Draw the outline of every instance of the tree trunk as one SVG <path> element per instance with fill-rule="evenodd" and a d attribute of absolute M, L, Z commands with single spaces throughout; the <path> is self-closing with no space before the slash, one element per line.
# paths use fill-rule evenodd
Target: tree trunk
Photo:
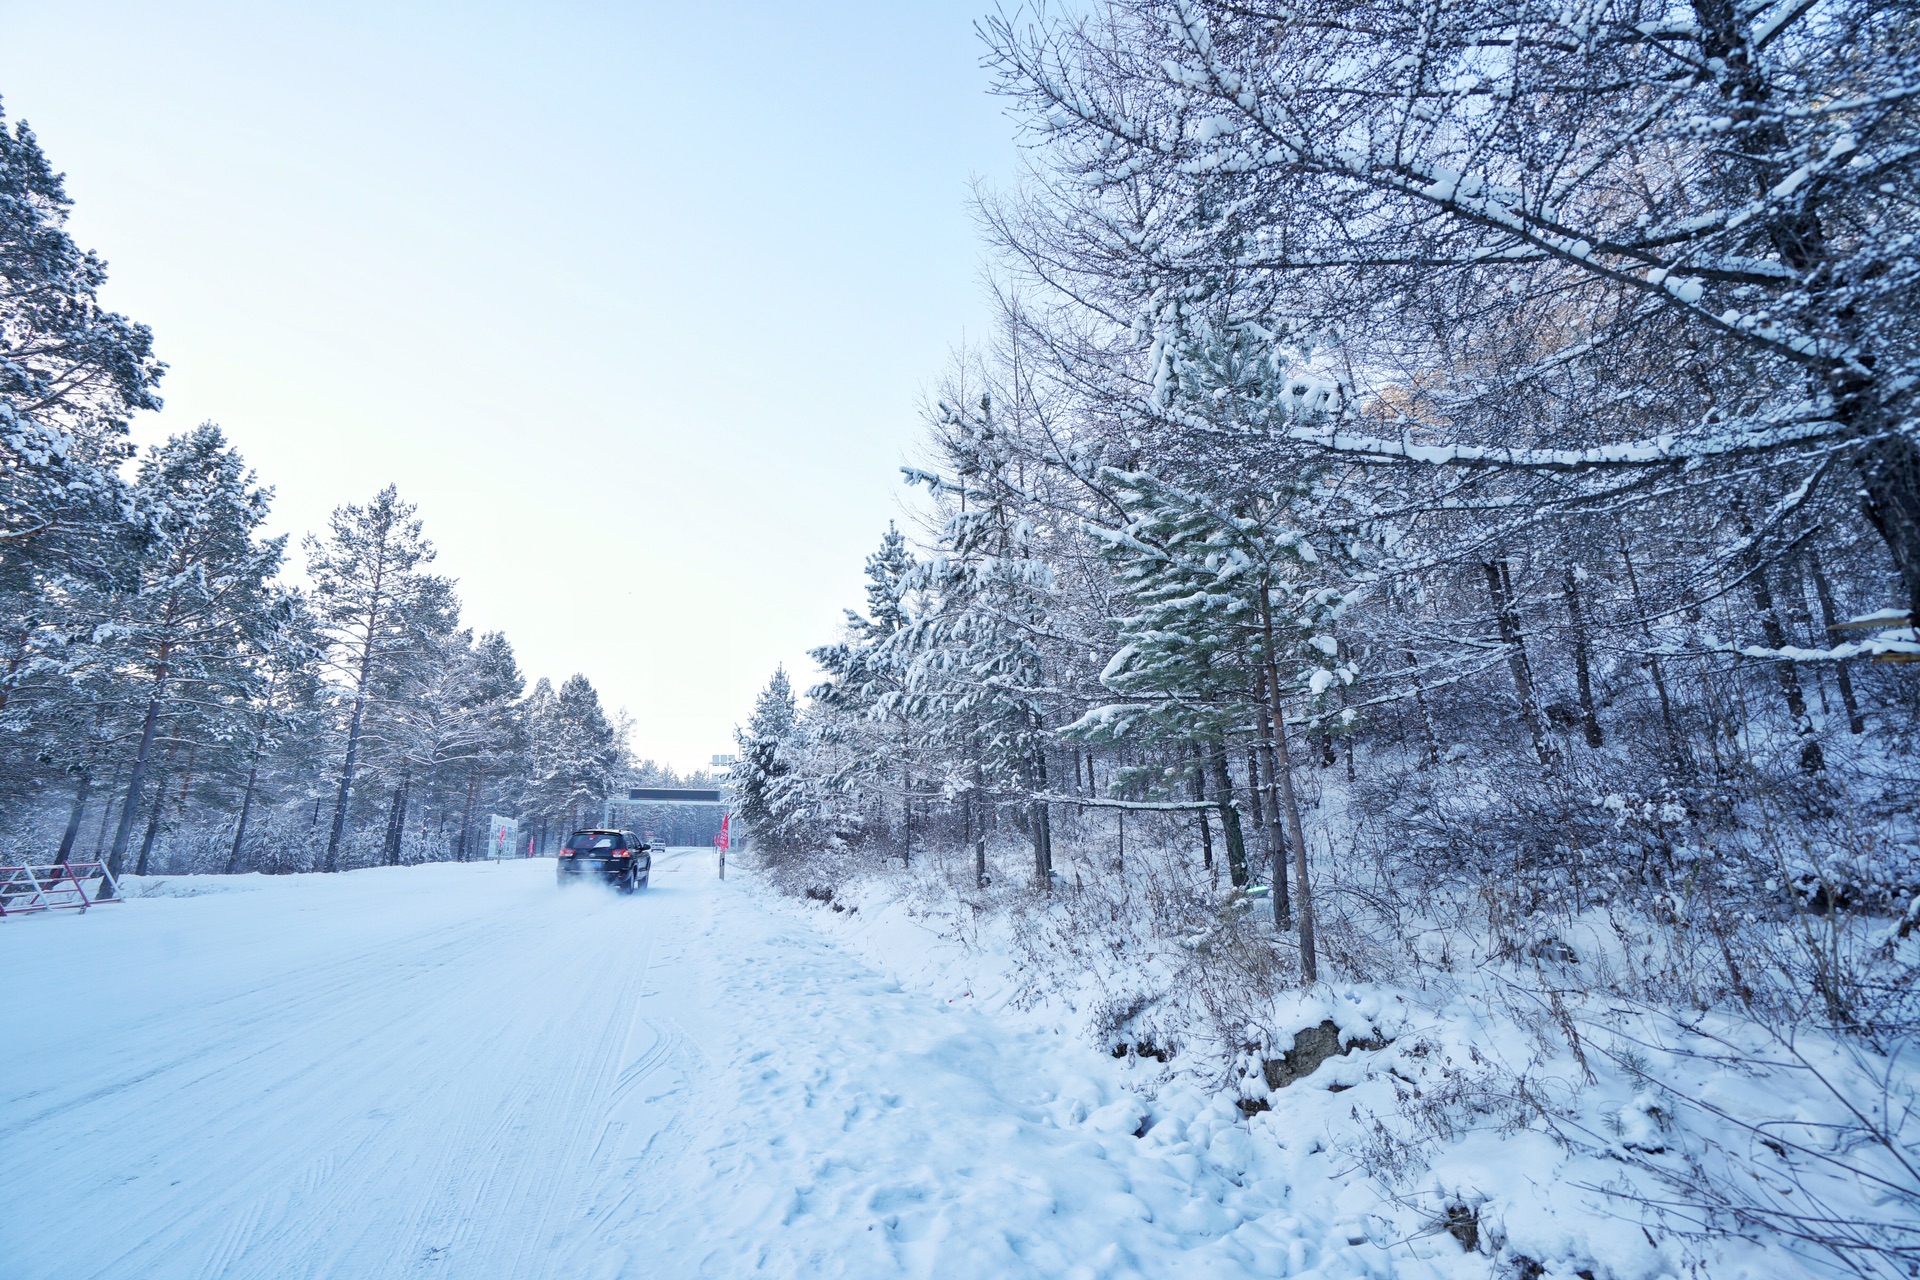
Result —
<path fill-rule="evenodd" d="M 982 767 L 976 758 L 972 765 L 972 786 L 968 795 L 968 815 L 974 842 L 974 853 L 976 888 L 985 889 L 989 883 L 986 855 L 987 816 L 982 803 L 984 796 L 984 779 Z"/>
<path fill-rule="evenodd" d="M 1033 800 L 1030 807 L 1030 830 L 1034 854 L 1036 875 L 1039 887 L 1050 894 L 1052 885 L 1052 870 L 1050 818 L 1049 806 L 1045 801 Z M 1031 769 L 1034 781 L 1033 791 L 1044 791 L 1047 783 L 1047 775 L 1044 751 L 1036 749 L 1032 754 Z"/>
<path fill-rule="evenodd" d="M 97 863 L 105 861 L 107 849 L 107 837 L 112 821 L 114 803 L 113 798 L 119 786 L 117 774 L 110 776 L 102 809 L 101 819 L 96 835 L 96 847 L 94 851 L 93 860 Z"/>
<path fill-rule="evenodd" d="M 1799 556 L 1794 556 L 1783 562 L 1781 587 L 1785 607 L 1781 611 L 1785 620 L 1793 622 L 1794 626 L 1789 635 L 1793 643 L 1815 648 L 1824 648 L 1821 632 L 1816 628 L 1809 605 L 1805 571 Z M 1817 665 L 1809 668 L 1806 673 L 1813 685 L 1813 691 L 1819 701 L 1823 723 L 1831 713 L 1825 669 Z"/>
<path fill-rule="evenodd" d="M 1535 698 L 1529 662 L 1520 630 L 1513 594 L 1508 563 L 1504 560 L 1484 562 L 1484 569 L 1494 608 L 1499 635 L 1508 655 L 1510 670 L 1520 705 L 1522 718 L 1530 735 L 1537 759 L 1543 767 L 1554 768 L 1557 758 Z"/>
<path fill-rule="evenodd" d="M 80 770 L 76 779 L 74 795 L 69 816 L 55 860 L 57 865 L 66 865 L 70 860 L 73 848 L 78 836 L 82 821 L 84 808 L 90 793 L 92 777 L 90 767 Z"/>
<path fill-rule="evenodd" d="M 1248 780 L 1247 788 L 1255 831 L 1258 837 L 1260 855 L 1270 863 L 1274 856 L 1273 852 L 1278 838 L 1276 826 L 1278 821 L 1277 812 L 1269 810 L 1263 790 L 1263 781 L 1258 763 L 1258 747 L 1250 745 L 1245 749 Z"/>
<path fill-rule="evenodd" d="M 1794 662 L 1777 661 L 1784 701 L 1797 734 L 1802 740 L 1800 767 L 1807 773 L 1820 772 L 1824 767 L 1823 753 L 1813 734 L 1813 728 Z M 1767 647 L 1776 650 L 1785 649 L 1787 639 L 1757 547 L 1752 544 L 1750 527 L 1743 521 L 1743 534 L 1750 540 L 1746 556 L 1750 586 Z"/>
<path fill-rule="evenodd" d="M 184 771 L 180 791 L 179 806 L 183 813 L 189 797 L 190 787 L 197 761 L 197 742 L 189 742 L 189 754 Z"/>
<path fill-rule="evenodd" d="M 410 776 L 403 773 L 393 815 L 393 829 L 391 837 L 391 848 L 389 852 L 389 865 L 400 865 L 403 855 L 405 825 L 410 798 Z"/>
<path fill-rule="evenodd" d="M 903 730 L 901 762 L 902 793 L 903 805 L 901 855 L 903 867 L 910 866 L 913 835 L 913 819 L 911 765 L 905 747 Z"/>
<path fill-rule="evenodd" d="M 127 786 L 126 796 L 109 856 L 109 869 L 116 880 L 121 873 L 131 836 L 132 827 L 138 811 L 152 748 L 157 732 L 157 723 L 166 681 L 164 662 L 154 680 L 140 738 Z M 103 894 L 111 895 L 111 889 L 103 887 Z"/>
<path fill-rule="evenodd" d="M 243 795 L 243 804 L 238 819 L 235 836 L 225 870 L 225 874 L 235 874 L 239 868 L 250 818 L 251 807 L 255 794 L 260 753 L 256 748 Z"/>
<path fill-rule="evenodd" d="M 136 864 L 135 874 L 141 876 L 148 875 L 151 854 L 166 800 L 166 786 L 170 773 L 170 763 L 173 751 L 170 746 L 167 757 L 169 766 L 163 773 L 160 784 L 155 788 L 153 801 L 149 811 L 149 818 Z"/>
<path fill-rule="evenodd" d="M 1280 805 L 1277 788 L 1279 768 L 1274 749 L 1274 729 L 1268 694 L 1268 663 L 1256 663 L 1256 690 L 1261 755 L 1265 766 L 1267 793 L 1262 810 L 1268 860 L 1270 892 L 1274 922 L 1278 929 L 1292 929 L 1291 897 L 1287 885 L 1286 850 L 1279 831 Z"/>
<path fill-rule="evenodd" d="M 4 679 L 0 681 L 0 710 L 4 710 L 8 704 L 11 690 L 18 674 L 25 664 L 28 654 L 28 648 L 35 626 L 35 620 L 30 617 L 24 620 L 12 636 L 12 642 L 8 647 L 8 658 Z"/>
<path fill-rule="evenodd" d="M 1441 755 L 1437 732 L 1431 709 L 1425 697 L 1423 683 L 1419 677 L 1417 656 L 1410 650 L 1405 653 L 1413 688 L 1416 707 L 1421 715 L 1425 750 L 1425 765 L 1430 767 L 1439 763 Z"/>
<path fill-rule="evenodd" d="M 1261 588 L 1261 619 L 1266 642 L 1267 687 L 1275 746 L 1276 765 L 1287 824 L 1287 830 L 1294 854 L 1302 982 L 1309 985 L 1317 980 L 1315 924 L 1303 827 L 1292 782 L 1291 765 L 1285 727 L 1271 617 L 1270 592 L 1264 582 Z"/>
<path fill-rule="evenodd" d="M 1239 813 L 1233 801 L 1233 786 L 1227 766 L 1226 750 L 1223 737 L 1216 734 L 1209 746 L 1208 767 L 1213 779 L 1215 795 L 1223 829 L 1230 882 L 1236 888 L 1245 887 L 1249 878 L 1245 844 Z"/>
<path fill-rule="evenodd" d="M 1579 593 L 1578 578 L 1570 561 L 1563 574 L 1563 588 L 1574 640 L 1573 651 L 1578 698 L 1585 739 L 1589 746 L 1596 749 L 1603 745 L 1603 734 L 1597 718 L 1591 686 L 1589 641 Z"/>
<path fill-rule="evenodd" d="M 1834 599 L 1817 553 L 1810 548 L 1807 553 L 1808 565 L 1820 607 L 1828 644 L 1833 643 L 1836 625 L 1839 621 Z M 1864 719 L 1857 702 L 1850 675 L 1848 662 L 1842 660 L 1836 664 L 1836 680 L 1849 720 L 1849 732 L 1855 736 L 1864 732 Z"/>
<path fill-rule="evenodd" d="M 368 610 L 365 620 L 365 638 L 355 686 L 355 698 L 346 752 L 341 771 L 334 815 L 324 865 L 325 870 L 330 873 L 339 871 L 339 851 L 342 841 L 362 728 L 366 694 L 372 669 L 375 642 L 381 617 L 385 570 L 385 547 L 383 541 L 381 558 L 376 562 Z"/>
<path fill-rule="evenodd" d="M 1051 861 L 1049 817 L 1047 804 L 1042 801 L 1032 801 L 1029 806 L 1028 827 L 1033 853 L 1037 888 L 1044 893 L 1050 893 L 1052 868 Z"/>
<path fill-rule="evenodd" d="M 136 876 L 146 876 L 149 871 L 151 852 L 157 836 L 157 832 L 166 797 L 164 792 L 156 791 L 149 813 L 149 819 L 136 863 L 135 872 Z"/>
<path fill-rule="evenodd" d="M 477 770 L 470 773 L 467 785 L 457 853 L 458 860 L 463 862 L 469 860 L 469 846 L 470 834 L 473 829 L 473 810 L 477 800 L 478 774 Z"/>
<path fill-rule="evenodd" d="M 382 863 L 388 866 L 398 865 L 401 816 L 405 802 L 406 787 L 404 782 L 396 783 L 390 802 L 389 814 L 382 846 Z"/>
<path fill-rule="evenodd" d="M 1668 739 L 1671 756 L 1675 767 L 1683 772 L 1691 772 L 1691 763 L 1678 730 L 1660 662 L 1657 656 L 1648 654 L 1644 660 L 1659 700 L 1663 725 Z M 1640 625 L 1644 638 L 1652 645 L 1653 635 L 1630 553 L 1623 539 L 1621 550 L 1635 609 L 1641 620 Z"/>
<path fill-rule="evenodd" d="M 372 641 L 370 635 L 362 662 L 359 684 L 351 720 L 348 743 L 340 775 L 336 803 L 323 869 L 330 873 L 339 871 L 339 850 L 343 837 L 349 799 L 355 771 L 364 710 L 364 689 L 370 667 Z"/>
<path fill-rule="evenodd" d="M 1203 856 L 1203 869 L 1210 871 L 1214 869 L 1213 841 L 1206 811 L 1202 809 L 1196 812 L 1200 834 Z M 1200 751 L 1196 746 L 1194 753 L 1196 763 L 1190 784 L 1192 799 L 1198 802 L 1206 800 L 1204 763 Z"/>
<path fill-rule="evenodd" d="M 1901 581 L 1910 622 L 1920 626 L 1920 446 L 1897 432 L 1885 432 L 1862 451 L 1860 465 L 1867 518 L 1885 542 Z M 1855 394 L 1847 400 L 1862 403 L 1868 397 Z"/>
<path fill-rule="evenodd" d="M 405 826 L 411 794 L 411 759 L 403 756 L 403 765 L 398 797 L 395 809 L 390 865 L 399 865 L 403 856 Z"/>

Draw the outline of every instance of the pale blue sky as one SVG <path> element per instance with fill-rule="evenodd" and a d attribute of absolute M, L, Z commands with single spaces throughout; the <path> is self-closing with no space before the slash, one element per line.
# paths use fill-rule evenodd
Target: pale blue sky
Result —
<path fill-rule="evenodd" d="M 9 118 L 29 120 L 75 197 L 74 234 L 110 261 L 109 303 L 155 328 L 168 408 L 139 427 L 143 438 L 218 420 L 278 494 L 276 528 L 300 533 L 392 479 L 417 503 L 477 626 L 507 630 L 530 675 L 581 672 L 638 719 L 635 749 L 686 768 L 722 750 L 776 661 L 807 672 L 804 650 L 835 635 L 842 606 L 860 603 L 860 564 L 902 501 L 897 466 L 914 452 L 919 399 L 959 340 L 986 327 L 982 250 L 966 203 L 972 177 L 1006 182 L 1018 166 L 1011 125 L 988 89 L 972 24 L 991 0 L 708 5 L 0 2 L 0 92 Z"/>

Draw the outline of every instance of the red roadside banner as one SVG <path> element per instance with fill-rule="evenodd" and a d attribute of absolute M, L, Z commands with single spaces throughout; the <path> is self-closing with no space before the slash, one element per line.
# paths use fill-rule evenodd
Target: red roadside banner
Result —
<path fill-rule="evenodd" d="M 730 813 L 723 813 L 722 822 L 720 832 L 715 841 L 716 847 L 722 850 L 730 848 Z"/>

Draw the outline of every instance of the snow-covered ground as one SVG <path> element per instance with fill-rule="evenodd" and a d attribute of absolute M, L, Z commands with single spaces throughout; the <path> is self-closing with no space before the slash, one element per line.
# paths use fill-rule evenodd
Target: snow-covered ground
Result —
<path fill-rule="evenodd" d="M 716 883 L 708 855 L 682 852 L 659 862 L 652 891 L 626 900 L 590 887 L 557 890 L 549 862 L 395 868 L 335 876 L 192 878 L 144 884 L 127 904 L 0 925 L 0 1255 L 7 1277 L 389 1276 L 1074 1275 L 1270 1275 L 1318 1261 L 1320 1244 L 1267 1217 L 1267 1192 L 1235 1186 L 1134 1137 L 1146 1111 L 1121 1089 L 1123 1068 L 1060 1036 L 899 987 L 744 879 Z"/>
<path fill-rule="evenodd" d="M 951 945 L 900 902 L 871 899 L 856 916 L 779 898 L 744 874 L 717 883 L 710 855 L 685 850 L 657 861 L 651 892 L 623 899 L 594 887 L 555 888 L 550 861 L 369 870 L 339 876 L 189 877 L 141 882 L 127 904 L 0 924 L 0 1275 L 27 1277 L 680 1277 L 684 1276 L 1455 1277 L 1524 1274 L 1633 1278 L 1683 1274 L 1682 1253 L 1611 1211 L 1597 1188 L 1623 1168 L 1607 1151 L 1575 1157 L 1471 1095 L 1469 1066 L 1503 1042 L 1471 1009 L 1396 1009 L 1391 994 L 1308 997 L 1299 1026 L 1330 1016 L 1355 1035 L 1385 1027 L 1394 1045 L 1341 1058 L 1270 1098 L 1255 1074 L 1242 1090 L 1273 1107 L 1251 1118 L 1193 1072 L 1104 1057 L 1059 1010 L 1010 1008 L 1006 954 Z M 1385 1196 L 1357 1143 L 1378 1142 L 1420 1089 L 1451 1114 L 1492 1117 L 1453 1134 L 1414 1196 Z M 1569 1116 L 1606 1112 L 1623 1158 L 1684 1143 L 1664 1105 L 1604 1068 Z M 1712 1276 L 1801 1274 L 1791 1261 L 1757 1241 L 1720 1252 Z M 1767 1073 L 1739 1070 L 1706 1081 L 1722 1102 L 1774 1088 Z M 1445 1226 L 1449 1204 L 1472 1208 L 1478 1241 L 1471 1251 Z"/>

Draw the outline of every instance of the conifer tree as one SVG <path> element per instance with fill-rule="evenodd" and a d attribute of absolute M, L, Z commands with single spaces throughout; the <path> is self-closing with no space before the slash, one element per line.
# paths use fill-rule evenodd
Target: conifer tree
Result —
<path fill-rule="evenodd" d="M 797 722 L 797 706 L 785 669 L 779 666 L 757 699 L 748 725 L 736 734 L 741 756 L 731 775 L 736 811 L 750 836 L 767 854 L 784 853 L 779 789 L 782 780 L 793 772 L 792 741 Z"/>
<path fill-rule="evenodd" d="M 327 540 L 309 535 L 305 543 L 314 607 L 326 639 L 326 663 L 348 708 L 324 870 L 338 872 L 369 703 L 384 682 L 392 680 L 407 657 L 417 654 L 424 633 L 442 626 L 453 605 L 451 581 L 425 572 L 436 554 L 412 505 L 399 500 L 396 487 L 389 484 L 364 506 L 348 504 L 333 511 Z"/>
<path fill-rule="evenodd" d="M 603 710 L 597 693 L 584 675 L 574 674 L 554 692 L 542 679 L 528 709 L 530 772 L 526 792 L 527 806 L 570 827 L 591 820 L 626 767 L 625 744 L 619 729 Z"/>
<path fill-rule="evenodd" d="M 440 697 L 435 700 L 430 766 L 436 795 L 444 797 L 443 815 L 450 816 L 456 806 L 459 814 L 451 849 L 454 858 L 465 860 L 471 855 L 477 808 L 525 758 L 526 740 L 519 705 L 525 685 L 511 646 L 502 632 L 486 632 L 477 639 L 462 631 Z"/>
<path fill-rule="evenodd" d="M 271 599 L 268 624 L 258 646 L 253 683 L 254 695 L 245 734 L 247 751 L 246 774 L 233 838 L 224 869 L 229 875 L 239 870 L 243 862 L 263 764 L 269 762 L 269 753 L 303 732 L 310 732 L 319 720 L 322 686 L 320 657 L 323 641 L 318 625 L 303 593 L 281 588 Z"/>
<path fill-rule="evenodd" d="M 10 705 L 23 686 L 42 704 L 39 719 L 56 714 L 66 683 L 98 668 L 84 651 L 99 612 L 76 597 L 124 581 L 137 546 L 125 481 L 117 470 L 131 452 L 125 434 L 132 413 L 160 407 L 155 389 L 165 367 L 153 355 L 150 331 L 99 304 L 106 264 L 75 244 L 65 229 L 71 202 L 25 121 L 8 126 L 0 110 L 0 715 L 19 721 Z"/>
<path fill-rule="evenodd" d="M 912 776 L 917 734 L 923 729 L 909 716 L 889 713 L 882 700 L 901 691 L 903 672 L 899 655 L 887 645 L 912 619 L 909 604 L 917 562 L 899 530 L 891 521 L 879 549 L 865 559 L 867 611 L 846 610 L 846 635 L 841 641 L 809 652 L 826 677 L 807 692 L 818 712 L 810 730 L 842 765 L 829 776 L 818 780 L 821 790 L 856 800 L 867 790 L 898 790 L 902 812 L 900 850 L 903 861 L 910 857 L 914 792 Z"/>
<path fill-rule="evenodd" d="M 131 591 L 116 598 L 111 626 L 145 708 L 124 801 L 109 857 L 116 873 L 123 864 L 162 719 L 211 714 L 221 700 L 244 696 L 253 676 L 245 660 L 267 630 L 268 582 L 281 563 L 285 539 L 260 540 L 258 532 L 268 513 L 269 497 L 216 426 L 207 424 L 156 447 L 140 466 L 133 497 L 145 543 Z"/>
<path fill-rule="evenodd" d="M 1054 578 L 1033 521 L 1021 510 L 1025 495 L 1014 474 L 1017 460 L 1012 426 L 989 391 L 970 400 L 958 394 L 940 403 L 935 420 L 936 438 L 951 476 L 910 471 L 909 479 L 926 485 L 948 505 L 936 554 L 916 568 L 906 586 L 922 594 L 927 604 L 885 647 L 903 671 L 902 689 L 883 698 L 883 706 L 935 724 L 943 735 L 966 740 L 965 752 L 979 767 L 975 790 L 988 786 L 1018 795 L 1033 854 L 1035 887 L 1049 893 L 1053 875 L 1047 753 L 1053 739 L 1053 678 L 1043 637 L 1050 632 Z M 1013 418 L 1025 411 L 1015 393 Z"/>
<path fill-rule="evenodd" d="M 1325 559 L 1288 517 L 1306 497 L 1307 484 L 1267 495 L 1241 495 L 1236 509 L 1142 473 L 1107 469 L 1101 476 L 1132 520 L 1123 528 L 1094 528 L 1111 549 L 1119 581 L 1130 589 L 1141 611 L 1120 621 L 1121 645 L 1102 678 L 1117 691 L 1158 694 L 1158 700 L 1133 707 L 1104 708 L 1092 714 L 1092 721 L 1123 727 L 1128 720 L 1170 722 L 1205 742 L 1248 710 L 1274 740 L 1269 763 L 1293 856 L 1303 979 L 1312 982 L 1315 971 L 1314 919 L 1303 829 L 1289 761 L 1282 698 L 1291 689 L 1318 698 L 1356 674 L 1350 664 L 1340 664 L 1333 629 L 1346 604 L 1346 593 L 1333 582 Z M 1276 924 L 1286 924 L 1285 870 L 1276 842 L 1270 871 Z M 1254 689 L 1268 695 L 1247 705 L 1248 681 L 1228 673 L 1243 663 L 1255 669 Z"/>
<path fill-rule="evenodd" d="M 105 263 L 76 246 L 64 229 L 71 202 L 25 121 L 8 128 L 0 113 L 0 419 L 0 540 L 9 566 L 28 562 L 76 568 L 95 541 L 96 522 L 116 516 L 121 490 L 113 468 L 127 456 L 126 425 L 132 412 L 160 407 L 155 387 L 165 367 L 152 355 L 150 331 L 101 306 L 96 295 L 105 278 Z"/>

